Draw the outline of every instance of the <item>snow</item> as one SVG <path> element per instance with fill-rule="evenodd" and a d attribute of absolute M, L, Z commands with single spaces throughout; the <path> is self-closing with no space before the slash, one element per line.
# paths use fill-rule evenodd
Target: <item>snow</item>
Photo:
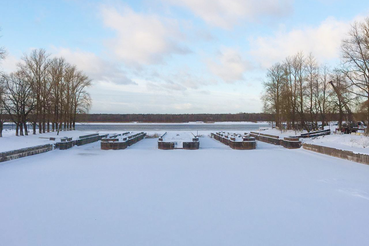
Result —
<path fill-rule="evenodd" d="M 141 132 L 122 132 L 124 133 L 119 133 L 109 134 L 107 138 L 111 138 L 118 139 L 119 142 L 123 142 L 127 141 L 129 137 L 137 134 Z"/>
<path fill-rule="evenodd" d="M 183 143 L 186 142 L 193 142 L 193 138 L 196 136 L 193 133 L 189 132 L 167 132 L 164 136 L 163 138 L 163 142 L 173 142 L 176 149 L 177 148 L 183 148 Z"/>
<path fill-rule="evenodd" d="M 157 149 L 157 139 L 145 139 L 124 150 L 101 151 L 99 142 L 64 150 L 56 150 L 46 153 L 6 162 L 0 164 L 0 245 L 14 246 L 63 245 L 93 246 L 104 245 L 194 245 L 279 245 L 320 246 L 367 245 L 369 238 L 367 231 L 369 224 L 369 166 L 315 153 L 303 149 L 291 150 L 260 142 L 257 149 L 250 151 L 238 151 L 207 137 L 201 137 L 200 149 L 196 151 L 179 150 L 175 151 L 161 151 Z"/>
<path fill-rule="evenodd" d="M 215 134 L 226 136 L 232 141 L 239 142 L 243 142 L 244 140 L 244 136 L 248 136 L 247 134 L 238 132 L 237 133 L 233 132 L 218 132 Z M 231 138 L 234 138 L 234 140 L 231 140 Z"/>

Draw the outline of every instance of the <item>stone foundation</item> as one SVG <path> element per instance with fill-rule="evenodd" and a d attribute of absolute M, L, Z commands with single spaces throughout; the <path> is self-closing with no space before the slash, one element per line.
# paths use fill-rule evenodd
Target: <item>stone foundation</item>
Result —
<path fill-rule="evenodd" d="M 141 132 L 134 135 L 128 136 L 125 138 L 124 139 L 123 137 L 124 141 L 118 141 L 118 139 L 116 138 L 105 138 L 101 140 L 101 149 L 104 150 L 110 150 L 126 149 L 127 147 L 132 145 L 145 138 L 146 134 L 146 133 Z M 124 135 L 128 133 L 123 134 Z M 116 137 L 118 136 L 117 134 Z"/>
<path fill-rule="evenodd" d="M 278 145 L 280 145 L 286 148 L 291 149 L 301 148 L 301 143 L 298 138 L 292 137 L 286 137 L 283 139 L 279 139 L 279 136 L 272 135 L 259 133 L 255 132 L 251 132 L 250 135 L 251 136 L 255 138 L 256 140 L 271 144 Z"/>
<path fill-rule="evenodd" d="M 211 133 L 211 137 L 221 142 L 226 145 L 230 146 L 233 149 L 243 150 L 252 149 L 256 149 L 256 142 L 254 138 L 246 137 L 244 137 L 242 142 L 240 141 L 235 141 L 236 139 L 232 137 L 221 135 L 217 133 Z"/>
<path fill-rule="evenodd" d="M 51 144 L 45 144 L 47 145 L 33 146 L 35 147 L 24 148 L 16 150 L 4 152 L 0 153 L 0 162 L 16 159 L 29 156 L 47 152 L 53 150 L 53 145 Z"/>

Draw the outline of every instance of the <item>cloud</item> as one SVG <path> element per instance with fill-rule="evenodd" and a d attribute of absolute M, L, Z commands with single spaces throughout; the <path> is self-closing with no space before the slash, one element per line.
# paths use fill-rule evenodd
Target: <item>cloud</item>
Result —
<path fill-rule="evenodd" d="M 152 71 L 145 74 L 137 74 L 138 77 L 144 78 L 146 84 L 149 90 L 156 91 L 165 91 L 169 93 L 174 92 L 174 91 L 183 93 L 188 92 L 192 92 L 200 89 L 206 86 L 212 85 L 216 84 L 216 80 L 207 77 L 200 74 L 195 73 L 189 68 L 185 66 L 177 70 L 177 69 L 169 72 L 157 71 Z"/>
<path fill-rule="evenodd" d="M 17 64 L 21 61 L 15 57 L 9 54 L 8 53 L 4 60 L 0 61 L 0 72 L 3 71 L 7 73 L 15 72 L 17 68 Z"/>
<path fill-rule="evenodd" d="M 114 62 L 107 61 L 99 57 L 93 53 L 77 50 L 78 51 L 73 51 L 67 48 L 54 48 L 53 57 L 62 57 L 66 59 L 70 63 L 77 66 L 78 69 L 86 73 L 89 77 L 95 81 L 101 81 L 113 83 L 119 85 L 136 84 L 132 80 L 127 77 L 125 72 L 118 63 Z"/>
<path fill-rule="evenodd" d="M 307 27 L 300 29 L 296 29 L 288 31 L 282 29 L 276 32 L 273 36 L 261 37 L 251 40 L 251 54 L 260 65 L 265 68 L 270 67 L 273 63 L 283 61 L 286 57 L 294 55 L 298 52 L 302 51 L 306 54 L 311 52 L 321 62 L 338 59 L 340 55 L 340 48 L 342 39 L 346 37 L 351 24 L 348 22 L 339 21 L 333 18 L 328 18 L 316 27 Z"/>
<path fill-rule="evenodd" d="M 107 41 L 107 45 L 113 54 L 118 58 L 122 60 L 128 65 L 138 66 L 143 65 L 162 63 L 166 57 L 175 54 L 185 54 L 190 53 L 188 49 L 181 46 L 180 44 L 184 37 L 180 30 L 178 24 L 175 20 L 162 18 L 155 15 L 138 13 L 127 7 L 121 7 L 115 8 L 107 6 L 102 6 L 101 10 L 103 19 L 105 26 L 116 32 L 116 37 Z"/>
<path fill-rule="evenodd" d="M 236 81 L 244 80 L 244 73 L 251 68 L 248 62 L 241 57 L 240 53 L 236 49 L 230 48 L 223 48 L 219 53 L 216 61 L 208 59 L 207 64 L 209 69 L 212 73 L 220 78 L 227 83 L 232 83 Z"/>
<path fill-rule="evenodd" d="M 288 15 L 293 10 L 292 6 L 293 0 L 266 0 L 262 1 L 256 0 L 163 0 L 172 4 L 185 7 L 191 10 L 194 14 L 198 16 L 206 22 L 211 25 L 224 28 L 229 28 L 243 20 L 252 21 L 256 21 L 266 17 L 279 17 Z"/>

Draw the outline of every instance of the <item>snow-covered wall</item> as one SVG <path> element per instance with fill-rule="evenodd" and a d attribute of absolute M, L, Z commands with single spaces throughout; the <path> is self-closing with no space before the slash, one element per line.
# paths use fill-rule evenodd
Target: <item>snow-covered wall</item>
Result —
<path fill-rule="evenodd" d="M 47 145 L 33 146 L 35 147 L 24 148 L 16 150 L 4 152 L 0 153 L 0 162 L 16 159 L 29 156 L 38 154 L 46 152 L 53 150 L 53 145 L 51 144 L 45 144 Z"/>
<path fill-rule="evenodd" d="M 302 148 L 312 151 L 332 156 L 357 162 L 365 164 L 369 164 L 369 155 L 357 153 L 355 153 L 351 151 L 337 149 L 329 147 L 316 145 L 304 143 Z"/>

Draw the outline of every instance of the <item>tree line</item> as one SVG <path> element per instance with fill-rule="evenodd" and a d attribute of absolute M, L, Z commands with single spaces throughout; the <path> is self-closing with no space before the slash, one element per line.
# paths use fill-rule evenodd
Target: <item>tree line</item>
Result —
<path fill-rule="evenodd" d="M 249 121 L 253 122 L 262 121 L 272 121 L 272 115 L 263 113 L 239 113 L 237 114 L 81 114 L 77 116 L 78 122 L 137 122 L 170 123 L 174 123 L 193 122 L 200 121 L 204 122 L 237 121 Z"/>
<path fill-rule="evenodd" d="M 53 131 L 70 130 L 75 129 L 76 118 L 78 113 L 87 113 L 91 104 L 91 97 L 85 89 L 91 85 L 91 80 L 81 71 L 77 67 L 66 62 L 64 58 L 51 58 L 49 54 L 43 49 L 36 49 L 23 56 L 21 60 L 17 65 L 16 71 L 9 74 L 2 73 L 0 79 L 0 136 L 2 135 L 3 123 L 8 118 L 15 123 L 17 136 L 28 135 L 29 126 L 32 128 L 33 134 Z M 5 58 L 5 49 L 0 49 L 0 59 Z"/>
<path fill-rule="evenodd" d="M 264 105 L 264 112 L 272 114 L 277 127 L 281 129 L 308 130 L 317 129 L 320 122 L 324 126 L 328 121 L 332 120 L 332 116 L 338 115 L 339 127 L 341 128 L 342 122 L 348 120 L 351 113 L 359 120 L 369 123 L 369 17 L 364 21 L 353 24 L 346 38 L 342 40 L 341 51 L 341 63 L 336 67 L 332 68 L 326 65 L 319 64 L 313 54 L 304 54 L 300 52 L 280 62 L 275 63 L 268 69 L 264 86 L 264 93 L 262 98 Z"/>

